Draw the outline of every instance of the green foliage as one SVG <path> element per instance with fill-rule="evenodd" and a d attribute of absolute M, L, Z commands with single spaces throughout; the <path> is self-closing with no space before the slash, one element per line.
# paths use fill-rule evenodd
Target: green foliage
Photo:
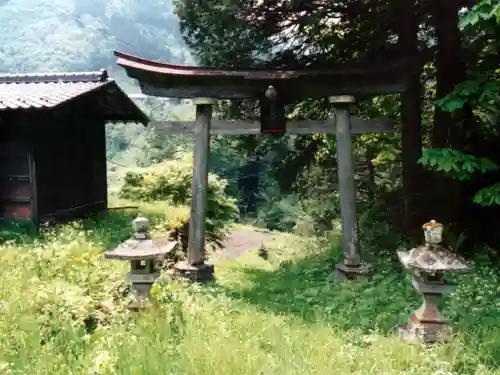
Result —
<path fill-rule="evenodd" d="M 472 27 L 476 25 L 481 22 L 493 20 L 500 22 L 500 3 L 494 0 L 480 0 L 476 5 L 461 18 L 459 26 L 462 28 Z"/>
<path fill-rule="evenodd" d="M 261 196 L 264 200 L 261 205 L 257 215 L 256 224 L 271 230 L 277 230 L 287 232 L 293 231 L 300 219 L 306 216 L 300 204 L 297 196 L 289 195 L 283 198 L 271 196 L 265 193 Z"/>
<path fill-rule="evenodd" d="M 254 224 L 267 229 L 306 235 L 312 235 L 332 229 L 334 221 L 340 215 L 339 206 L 338 191 L 332 190 L 328 191 L 331 186 L 327 181 L 322 187 L 311 191 L 311 195 L 307 199 L 304 192 L 289 194 L 284 196 L 280 195 L 276 187 L 268 189 L 260 195 L 261 202 Z M 310 183 L 314 184 L 315 180 Z M 322 199 L 318 198 L 322 195 Z"/>
<path fill-rule="evenodd" d="M 249 0 L 231 0 L 222 2 L 217 0 L 209 0 L 201 2 L 187 1 L 180 1 L 175 2 L 175 11 L 180 20 L 180 26 L 188 45 L 192 48 L 199 58 L 202 65 L 213 66 L 247 66 L 251 64 L 256 51 L 264 53 L 271 45 L 264 30 L 252 29 L 243 17 L 238 16 L 252 5 Z"/>
<path fill-rule="evenodd" d="M 473 177 L 474 173 L 484 173 L 497 170 L 498 166 L 493 162 L 486 158 L 480 158 L 462 153 L 456 150 L 448 149 L 425 149 L 419 163 L 434 171 L 443 173 L 451 178 L 461 180 L 469 180 Z M 479 205 L 484 206 L 500 205 L 500 184 L 498 183 L 479 190 L 473 197 L 473 202 Z"/>
<path fill-rule="evenodd" d="M 189 205 L 191 200 L 191 190 L 193 161 L 192 154 L 188 153 L 175 160 L 167 161 L 145 168 L 130 171 L 126 174 L 123 185 L 119 193 L 120 198 L 138 201 L 150 202 L 161 201 L 167 201 L 175 205 Z M 225 190 L 228 182 L 211 173 L 209 177 L 207 211 L 206 222 L 207 240 L 212 242 L 217 243 L 224 237 L 226 225 L 238 218 L 238 210 L 234 199 L 225 194 Z M 183 225 L 188 223 L 180 223 Z"/>
<path fill-rule="evenodd" d="M 473 198 L 473 202 L 482 206 L 500 205 L 500 183 L 498 183 L 479 190 Z"/>
<path fill-rule="evenodd" d="M 106 125 L 106 138 L 107 158 L 110 160 L 126 164 L 134 164 L 138 156 L 138 152 L 141 146 L 146 143 L 151 129 L 147 129 L 141 124 L 111 123 Z"/>
<path fill-rule="evenodd" d="M 500 6 L 498 2 L 490 0 L 481 0 L 460 18 L 460 26 L 468 43 L 469 52 L 473 59 L 470 63 L 469 75 L 467 79 L 461 83 L 450 93 L 436 102 L 444 110 L 452 112 L 462 108 L 466 104 L 480 110 L 494 113 L 498 120 L 498 114 L 497 105 L 500 101 L 500 86 L 498 64 L 498 37 L 500 29 Z"/>
<path fill-rule="evenodd" d="M 307 66 L 316 66 L 322 68 L 380 53 L 389 45 L 384 42 L 391 32 L 390 25 L 384 23 L 394 10 L 388 2 L 365 2 L 352 8 L 346 3 L 327 2 L 323 4 L 287 1 L 259 3 L 245 0 L 233 0 L 225 1 L 211 0 L 202 2 L 176 1 L 176 10 L 187 43 L 199 58 L 202 65 L 210 66 L 296 68 Z M 245 165 L 245 161 L 258 154 L 269 172 L 261 180 L 262 197 L 257 221 L 266 227 L 290 230 L 296 225 L 296 218 L 302 216 L 314 222 L 314 226 L 321 227 L 330 226 L 333 216 L 338 214 L 338 207 L 334 192 L 319 199 L 320 194 L 315 195 L 313 200 L 308 194 L 313 191 L 302 185 L 306 179 L 297 182 L 299 176 L 312 165 L 319 163 L 323 169 L 334 176 L 335 141 L 334 137 L 319 134 L 301 136 L 289 135 L 281 137 L 249 136 L 215 141 L 228 148 L 222 148 L 223 157 L 219 155 L 220 147 L 215 147 L 217 154 L 213 168 L 229 178 L 234 179 L 233 168 Z M 363 135 L 358 137 L 357 150 L 362 156 L 377 160 L 384 170 L 394 168 L 395 151 L 399 148 L 399 135 Z M 333 115 L 332 109 L 326 100 L 306 100 L 288 105 L 286 109 L 290 119 L 324 119 Z M 358 113 L 367 118 L 378 116 L 397 116 L 399 104 L 397 95 L 387 95 L 370 100 L 364 100 Z M 258 108 L 253 101 L 235 101 L 230 103 L 221 103 L 218 107 L 220 117 L 258 118 Z M 344 15 L 339 22 L 323 22 L 339 12 Z M 337 188 L 329 180 L 323 191 Z M 231 167 L 220 166 L 220 160 L 230 163 Z M 299 210 L 297 199 L 303 203 Z M 386 157 L 378 157 L 384 151 Z M 366 40 L 371 40 L 368 47 Z"/>
<path fill-rule="evenodd" d="M 0 249 L 0 301 L 0 333 L 5 339 L 0 341 L 0 370 L 6 374 L 142 374 L 183 373 L 187 375 L 208 374 L 255 374 L 266 371 L 273 374 L 309 373 L 312 362 L 317 373 L 335 373 L 359 375 L 398 374 L 417 375 L 434 373 L 492 375 L 500 375 L 498 353 L 500 330 L 496 295 L 499 291 L 495 270 L 479 262 L 473 273 L 457 276 L 457 290 L 443 299 L 443 313 L 451 318 L 456 334 L 451 342 L 431 349 L 404 343 L 393 332 L 394 325 L 405 321 L 422 300 L 409 281 L 390 261 L 390 250 L 402 243 L 390 226 L 373 225 L 372 230 L 365 229 L 363 246 L 376 262 L 377 273 L 372 279 L 353 283 L 339 283 L 331 278 L 332 268 L 339 258 L 338 235 L 333 232 L 328 239 L 314 239 L 274 233 L 268 246 L 269 260 L 263 261 L 254 251 L 237 260 L 216 260 L 217 285 L 199 286 L 176 282 L 164 274 L 152 289 L 153 308 L 139 314 L 127 311 L 129 289 L 123 278 L 128 265 L 124 262 L 103 260 L 102 251 L 117 245 L 130 231 L 130 221 L 137 212 L 115 213 L 94 220 L 86 220 L 45 232 L 30 245 L 3 245 Z M 158 224 L 171 219 L 164 205 L 141 206 L 141 211 Z"/>
<path fill-rule="evenodd" d="M 462 108 L 466 104 L 474 106 L 483 105 L 490 105 L 500 100 L 500 81 L 492 81 L 490 77 L 478 77 L 478 78 L 466 81 L 458 85 L 452 92 L 436 102 L 442 109 L 450 112 L 454 112 Z"/>
<path fill-rule="evenodd" d="M 239 140 L 234 137 L 220 136 L 216 136 L 211 138 L 209 166 L 214 173 L 228 180 L 227 193 L 233 196 L 238 196 L 239 192 L 238 180 L 240 168 L 247 162 L 249 158 L 241 152 Z"/>
<path fill-rule="evenodd" d="M 466 124 L 466 133 L 472 131 L 485 137 L 490 137 L 498 134 L 498 126 L 500 118 L 500 112 L 498 108 L 500 101 L 500 79 L 498 67 L 498 37 L 500 30 L 500 5 L 497 1 L 487 0 L 482 0 L 466 11 L 460 20 L 459 26 L 462 30 L 470 58 L 468 76 L 465 81 L 457 85 L 453 91 L 436 101 L 436 105 L 447 112 L 457 112 L 464 110 L 466 106 L 473 109 L 474 113 L 479 120 L 475 125 L 475 129 L 471 129 L 471 124 Z M 497 169 L 497 165 L 491 160 L 461 153 L 457 150 L 445 149 L 427 149 L 419 162 L 432 170 L 441 172 L 452 178 L 463 180 L 473 179 L 473 173 L 483 173 Z M 477 192 L 473 198 L 473 202 L 482 206 L 488 206 L 500 204 L 500 191 L 497 184 L 484 188 Z"/>
<path fill-rule="evenodd" d="M 190 139 L 181 135 L 172 135 L 167 138 L 163 135 L 159 135 L 155 129 L 151 129 L 146 138 L 144 144 L 140 150 L 141 153 L 137 161 L 138 165 L 146 167 L 155 164 L 160 163 L 163 161 L 173 159 L 180 152 L 190 150 L 192 147 Z"/>
<path fill-rule="evenodd" d="M 441 172 L 452 178 L 460 180 L 469 180 L 475 172 L 484 173 L 495 170 L 498 168 L 496 164 L 487 158 L 479 158 L 472 155 L 465 154 L 459 151 L 451 149 L 441 149 L 435 148 L 433 149 L 424 149 L 422 157 L 419 159 L 419 163 L 434 171 Z"/>
<path fill-rule="evenodd" d="M 11 243 L 22 243 L 31 242 L 33 237 L 37 232 L 36 228 L 34 224 L 31 220 L 22 220 L 0 219 L 0 244 L 8 242 Z"/>
<path fill-rule="evenodd" d="M 192 148 L 191 138 L 176 134 L 168 136 L 159 134 L 156 128 L 152 126 L 145 127 L 141 124 L 133 124 L 113 123 L 106 126 L 106 140 L 108 164 L 108 190 L 113 195 L 122 187 L 127 168 L 142 167 L 147 167 L 165 160 L 174 158 L 177 153 L 187 151 Z M 193 107 L 184 105 L 172 105 L 167 102 L 149 98 L 137 103 L 151 119 L 160 120 L 174 119 L 179 120 L 192 120 Z"/>

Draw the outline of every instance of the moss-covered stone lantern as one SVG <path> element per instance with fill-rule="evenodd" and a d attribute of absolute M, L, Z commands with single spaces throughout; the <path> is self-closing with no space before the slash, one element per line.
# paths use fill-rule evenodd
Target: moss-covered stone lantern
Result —
<path fill-rule="evenodd" d="M 131 266 L 130 270 L 125 277 L 131 284 L 134 299 L 130 307 L 134 309 L 145 307 L 149 302 L 151 287 L 160 275 L 160 270 L 157 265 L 159 260 L 164 259 L 167 254 L 175 249 L 177 242 L 173 241 L 150 240 L 148 219 L 139 215 L 132 223 L 134 234 L 133 238 L 126 241 L 113 250 L 109 251 L 105 253 L 105 259 L 112 259 L 129 261 Z"/>
<path fill-rule="evenodd" d="M 443 229 L 443 225 L 434 220 L 423 225 L 425 244 L 408 251 L 401 251 L 397 253 L 400 261 L 404 267 L 413 272 L 413 287 L 422 294 L 424 300 L 422 306 L 416 310 L 407 323 L 400 327 L 400 337 L 408 341 L 418 341 L 426 343 L 433 343 L 446 339 L 451 333 L 451 328 L 448 323 L 448 319 L 439 312 L 438 307 L 442 294 L 454 291 L 455 285 L 445 280 L 445 272 L 460 271 L 471 269 L 464 259 L 455 254 L 441 244 Z"/>

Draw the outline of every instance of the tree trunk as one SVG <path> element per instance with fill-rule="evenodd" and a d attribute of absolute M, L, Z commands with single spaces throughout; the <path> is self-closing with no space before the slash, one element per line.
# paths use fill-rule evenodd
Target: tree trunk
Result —
<path fill-rule="evenodd" d="M 453 91 L 456 85 L 464 79 L 465 67 L 461 57 L 461 40 L 460 31 L 458 27 L 458 13 L 460 5 L 458 0 L 443 0 L 433 2 L 433 21 L 438 45 L 438 49 L 436 57 L 436 97 L 441 98 Z M 437 148 L 450 147 L 452 142 L 451 135 L 455 130 L 454 128 L 455 124 L 451 113 L 443 111 L 438 107 L 435 107 L 434 122 L 432 138 L 432 147 Z"/>
<path fill-rule="evenodd" d="M 422 200 L 423 196 L 422 192 L 427 190 L 422 184 L 424 180 L 422 176 L 422 169 L 417 162 L 422 154 L 421 103 L 420 92 L 421 94 L 420 71 L 415 71 L 409 77 L 407 90 L 401 94 L 401 117 L 402 127 L 401 131 L 402 153 L 403 181 L 403 231 L 408 235 L 419 229 L 420 225 L 426 214 Z M 399 0 L 398 14 L 400 19 L 399 32 L 399 47 L 402 54 L 409 55 L 415 55 L 418 50 L 418 41 L 417 37 L 418 27 L 417 11 L 414 0 Z"/>
<path fill-rule="evenodd" d="M 432 2 L 433 16 L 433 22 L 437 39 L 438 49 L 436 57 L 436 97 L 441 98 L 454 90 L 455 86 L 465 78 L 465 65 L 462 60 L 461 47 L 461 37 L 458 25 L 459 18 L 458 14 L 460 7 L 459 0 L 442 0 Z M 460 182 L 447 179 L 443 176 L 435 175 L 434 182 L 434 200 L 440 203 L 435 205 L 439 219 L 451 223 L 456 221 L 458 217 L 460 198 Z M 450 147 L 462 149 L 462 133 L 461 124 L 456 115 L 441 110 L 437 105 L 435 109 L 432 137 L 432 148 L 446 148 Z"/>

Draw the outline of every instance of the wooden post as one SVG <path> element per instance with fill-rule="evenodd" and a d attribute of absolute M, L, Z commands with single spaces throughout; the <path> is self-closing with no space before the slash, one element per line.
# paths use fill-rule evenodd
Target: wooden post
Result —
<path fill-rule="evenodd" d="M 196 120 L 194 128 L 194 159 L 192 183 L 192 199 L 190 219 L 187 260 L 179 263 L 175 268 L 178 273 L 194 281 L 206 281 L 213 279 L 213 265 L 204 263 L 205 245 L 205 219 L 207 208 L 208 174 L 208 166 L 210 135 L 210 128 L 212 116 L 212 105 L 217 102 L 213 99 L 207 98 L 193 99 L 193 102 L 196 106 Z"/>
<path fill-rule="evenodd" d="M 329 97 L 329 101 L 335 106 L 336 132 L 336 148 L 338 168 L 338 179 L 340 196 L 342 235 L 342 249 L 344 260 L 336 267 L 338 275 L 342 278 L 354 278 L 357 276 L 366 274 L 370 269 L 370 267 L 362 263 L 359 251 L 359 233 L 356 209 L 356 186 L 354 177 L 355 173 L 352 144 L 350 107 L 356 102 L 353 96 L 344 95 L 344 96 Z"/>
<path fill-rule="evenodd" d="M 192 181 L 192 198 L 187 260 L 190 265 L 197 265 L 204 262 L 205 232 L 205 218 L 207 202 L 208 178 L 208 165 L 210 134 L 210 129 L 212 114 L 212 105 L 210 100 L 202 101 L 200 100 L 196 102 L 196 122 L 194 130 L 194 159 Z"/>

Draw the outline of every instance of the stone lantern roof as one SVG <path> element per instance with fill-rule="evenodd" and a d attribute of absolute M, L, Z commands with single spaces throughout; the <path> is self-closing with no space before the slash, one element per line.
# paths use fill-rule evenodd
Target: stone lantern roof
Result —
<path fill-rule="evenodd" d="M 471 269 L 465 260 L 440 244 L 425 244 L 410 250 L 411 251 L 398 251 L 397 253 L 400 261 L 406 269 L 415 269 L 430 273 L 452 271 L 465 271 Z"/>
<path fill-rule="evenodd" d="M 133 221 L 134 237 L 125 241 L 112 250 L 105 253 L 105 259 L 128 260 L 149 260 L 163 257 L 177 246 L 177 242 L 162 238 L 156 239 L 151 239 L 148 232 L 149 226 L 148 220 L 141 216 L 139 216 Z"/>

